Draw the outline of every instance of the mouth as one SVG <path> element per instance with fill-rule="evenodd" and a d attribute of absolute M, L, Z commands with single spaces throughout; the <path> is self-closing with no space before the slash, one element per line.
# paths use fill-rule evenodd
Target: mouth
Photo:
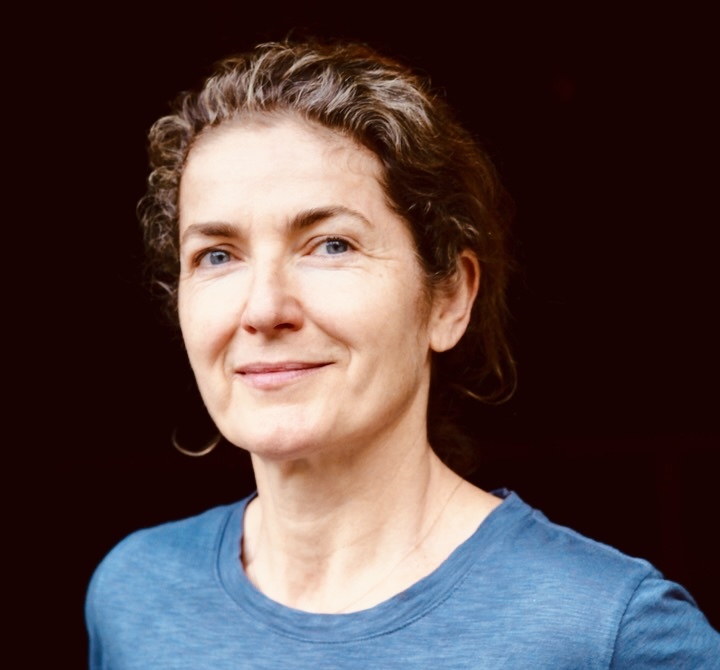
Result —
<path fill-rule="evenodd" d="M 278 388 L 310 376 L 330 364 L 329 362 L 289 362 L 268 363 L 264 362 L 253 363 L 239 367 L 235 370 L 235 374 L 245 383 L 255 388 L 262 389 Z"/>

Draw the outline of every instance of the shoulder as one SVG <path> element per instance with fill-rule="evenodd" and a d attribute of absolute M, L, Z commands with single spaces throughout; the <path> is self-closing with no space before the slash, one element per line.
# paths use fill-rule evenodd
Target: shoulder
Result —
<path fill-rule="evenodd" d="M 488 560 L 482 562 L 483 578 L 494 583 L 498 601 L 495 606 L 517 629 L 534 630 L 538 641 L 549 642 L 578 658 L 604 659 L 597 667 L 628 668 L 674 667 L 703 668 L 720 653 L 720 638 L 697 608 L 692 598 L 682 587 L 667 580 L 648 561 L 630 557 L 613 548 L 550 521 L 541 513 L 522 502 L 516 495 L 510 494 L 491 516 Z"/>
<path fill-rule="evenodd" d="M 221 612 L 226 599 L 217 579 L 217 562 L 222 539 L 235 525 L 239 526 L 245 501 L 233 505 L 215 508 L 197 516 L 138 531 L 121 541 L 103 560 L 95 571 L 88 589 L 85 610 L 90 646 L 90 667 L 113 667 L 116 662 L 123 667 L 147 667 L 147 659 L 156 659 L 160 653 L 172 653 L 168 641 L 181 630 L 188 639 L 194 627 L 188 624 L 209 617 L 211 612 Z"/>
<path fill-rule="evenodd" d="M 108 606 L 125 604 L 131 599 L 141 601 L 161 592 L 162 584 L 199 581 L 213 573 L 218 544 L 230 518 L 244 503 L 214 508 L 196 516 L 137 531 L 128 536 L 112 549 L 96 569 L 89 586 L 86 607 L 89 619 Z"/>
<path fill-rule="evenodd" d="M 518 577 L 540 586 L 546 583 L 559 589 L 563 592 L 574 591 L 576 596 L 588 591 L 596 597 L 601 591 L 609 596 L 608 591 L 616 591 L 615 596 L 622 598 L 623 594 L 630 595 L 642 580 L 652 574 L 659 574 L 650 563 L 642 559 L 630 557 L 607 545 L 590 539 L 571 529 L 552 522 L 542 513 L 523 502 L 516 494 L 509 493 L 501 506 L 496 509 L 489 519 L 493 522 L 493 551 L 506 570 L 516 572 Z"/>
<path fill-rule="evenodd" d="M 136 531 L 127 537 L 114 547 L 98 566 L 97 572 L 102 574 L 111 572 L 119 568 L 134 567 L 148 563 L 153 564 L 161 560 L 164 572 L 180 563 L 187 565 L 207 557 L 210 548 L 215 545 L 231 513 L 240 503 L 232 505 L 217 507 L 195 516 Z"/>

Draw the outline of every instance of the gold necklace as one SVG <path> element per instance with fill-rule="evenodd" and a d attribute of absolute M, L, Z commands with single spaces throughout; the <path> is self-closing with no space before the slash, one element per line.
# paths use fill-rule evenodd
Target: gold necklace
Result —
<path fill-rule="evenodd" d="M 451 500 L 464 481 L 461 479 L 452 490 L 439 511 L 429 528 L 416 544 L 411 547 L 393 566 L 383 577 L 360 595 L 349 603 L 339 609 L 329 612 L 329 614 L 340 614 L 345 613 L 356 604 L 361 601 L 386 581 L 400 566 L 407 558 L 417 551 L 428 538 L 436 527 L 448 506 Z"/>

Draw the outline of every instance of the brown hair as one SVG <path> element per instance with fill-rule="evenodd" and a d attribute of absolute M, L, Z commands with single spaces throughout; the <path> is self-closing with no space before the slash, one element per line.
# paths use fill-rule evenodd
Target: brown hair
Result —
<path fill-rule="evenodd" d="M 450 420 L 454 389 L 490 403 L 508 398 L 515 386 L 515 368 L 506 337 L 507 308 L 505 295 L 510 263 L 506 242 L 510 204 L 489 158 L 455 119 L 445 102 L 431 91 L 427 82 L 399 63 L 381 56 L 362 44 L 266 43 L 249 52 L 222 60 L 199 92 L 182 94 L 175 103 L 173 114 L 157 120 L 150 132 L 151 173 L 146 195 L 138 206 L 155 283 L 165 289 L 173 313 L 176 309 L 179 268 L 178 191 L 183 168 L 194 141 L 204 130 L 247 115 L 290 114 L 337 131 L 372 151 L 382 164 L 384 188 L 390 203 L 411 229 L 429 287 L 453 278 L 460 252 L 468 248 L 475 253 L 482 267 L 481 287 L 466 334 L 453 350 L 434 356 L 429 407 L 429 440 L 440 455 L 451 461 L 459 438 Z"/>

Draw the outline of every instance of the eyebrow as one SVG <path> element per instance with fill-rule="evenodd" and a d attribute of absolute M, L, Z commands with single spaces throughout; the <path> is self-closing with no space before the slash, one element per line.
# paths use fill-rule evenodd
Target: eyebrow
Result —
<path fill-rule="evenodd" d="M 340 205 L 316 208 L 303 211 L 297 214 L 291 221 L 289 225 L 289 229 L 294 231 L 303 229 L 311 226 L 318 222 L 332 218 L 343 216 L 352 218 L 357 220 L 365 226 L 372 227 L 367 218 L 359 212 L 350 208 Z"/>
<path fill-rule="evenodd" d="M 355 219 L 365 226 L 371 227 L 370 221 L 358 211 L 341 205 L 315 208 L 302 211 L 295 215 L 288 224 L 287 229 L 292 232 L 302 230 L 322 221 L 332 218 L 343 216 Z M 218 222 L 193 223 L 185 230 L 180 239 L 181 243 L 189 237 L 196 235 L 207 237 L 231 237 L 237 234 L 237 230 L 235 226 L 229 223 L 217 221 Z"/>

